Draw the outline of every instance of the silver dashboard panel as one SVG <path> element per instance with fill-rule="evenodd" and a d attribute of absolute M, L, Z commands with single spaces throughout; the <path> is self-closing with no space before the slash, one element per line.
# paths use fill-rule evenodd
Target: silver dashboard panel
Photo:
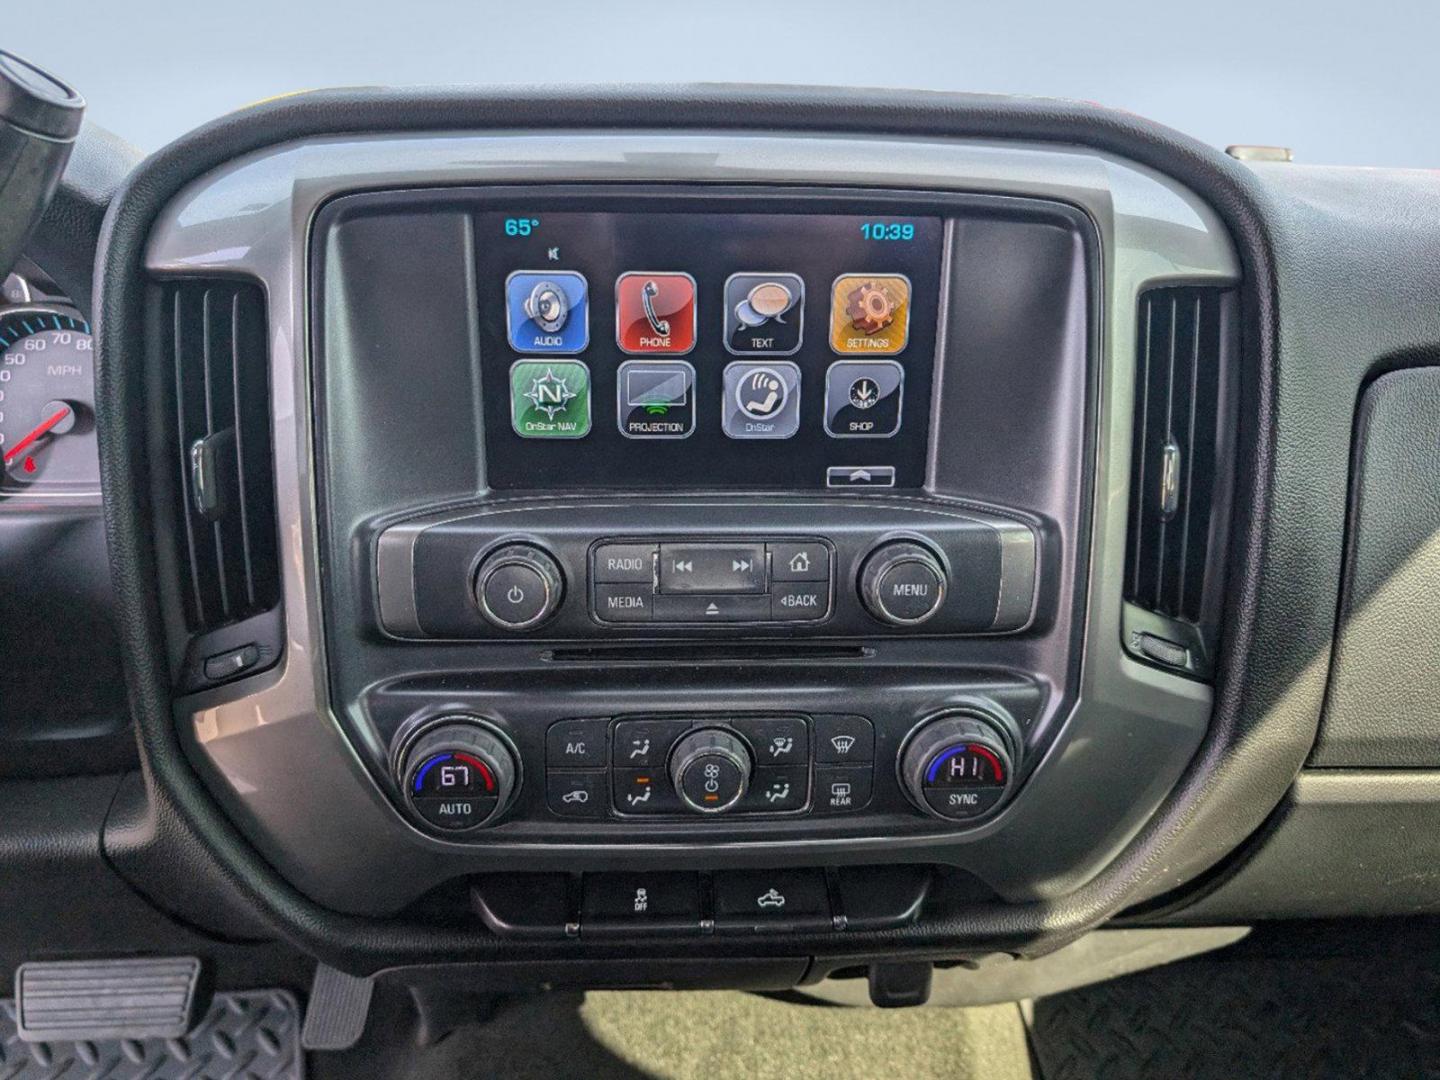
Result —
<path fill-rule="evenodd" d="M 630 181 L 812 184 L 1045 197 L 1078 207 L 1091 218 L 1100 235 L 1103 279 L 1096 480 L 1084 659 L 1077 703 L 1021 799 L 984 826 L 934 838 L 857 840 L 748 845 L 759 856 L 790 858 L 805 846 L 837 861 L 945 858 L 968 866 L 967 850 L 1006 899 L 1044 901 L 1063 896 L 1094 876 L 1140 829 L 1178 779 L 1205 735 L 1212 703 L 1210 687 L 1136 664 L 1119 647 L 1138 293 L 1156 284 L 1238 281 L 1238 260 L 1217 215 L 1183 186 L 1133 163 L 1070 147 L 924 139 L 836 137 L 781 132 L 748 134 L 556 132 L 349 137 L 307 140 L 249 154 L 193 182 L 173 200 L 151 233 L 146 264 L 155 275 L 248 275 L 262 282 L 268 294 L 275 457 L 287 642 L 284 661 L 271 671 L 178 702 L 176 718 L 190 760 L 240 830 L 285 878 L 320 904 L 354 914 L 390 914 L 441 880 L 495 865 L 485 851 L 421 835 L 398 815 L 350 745 L 330 707 L 319 595 L 307 308 L 308 235 L 317 209 L 335 195 L 376 189 L 509 183 Z M 1144 774 L 1130 776 L 1125 812 L 1111 817 L 1063 823 L 1041 816 L 1037 806 L 1086 805 L 1082 781 L 1110 758 L 1146 761 Z M 1006 888 L 1004 845 L 1031 845 L 1061 828 L 1086 829 L 1083 857 L 1035 852 L 1028 886 Z M 652 855 L 685 866 L 683 853 L 657 844 Z M 545 845 L 546 858 L 564 858 L 564 845 Z"/>

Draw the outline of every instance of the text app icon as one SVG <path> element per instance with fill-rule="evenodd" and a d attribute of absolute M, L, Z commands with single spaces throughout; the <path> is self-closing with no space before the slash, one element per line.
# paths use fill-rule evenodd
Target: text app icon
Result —
<path fill-rule="evenodd" d="M 696 282 L 690 275 L 682 272 L 655 272 L 641 271 L 622 274 L 616 281 L 616 326 L 617 344 L 622 351 L 632 354 L 686 354 L 694 348 L 696 340 Z"/>
<path fill-rule="evenodd" d="M 512 365 L 510 372 L 512 425 L 517 434 L 527 438 L 580 438 L 588 434 L 591 425 L 590 404 L 590 377 L 588 368 L 583 362 L 563 360 L 521 360 Z"/>
<path fill-rule="evenodd" d="M 902 275 L 845 274 L 836 279 L 832 287 L 830 333 L 832 351 L 844 355 L 889 355 L 901 352 L 907 344 L 910 312 L 911 285 L 909 279 Z"/>
<path fill-rule="evenodd" d="M 631 439 L 684 439 L 694 431 L 696 412 L 694 393 L 695 369 L 686 361 L 663 361 L 631 360 L 621 364 L 617 373 L 618 422 L 621 433 Z"/>
<path fill-rule="evenodd" d="M 517 352 L 531 354 L 576 354 L 586 349 L 589 342 L 588 284 L 584 276 L 577 271 L 516 271 L 506 279 L 507 331 L 510 347 Z"/>
<path fill-rule="evenodd" d="M 800 349 L 803 334 L 804 282 L 797 274 L 745 272 L 731 275 L 726 281 L 724 295 L 724 343 L 728 351 L 737 355 L 791 355 Z"/>
<path fill-rule="evenodd" d="M 904 371 L 898 362 L 891 360 L 839 360 L 827 370 L 825 404 L 825 429 L 830 436 L 838 438 L 880 438 L 892 436 L 900 429 Z"/>
<path fill-rule="evenodd" d="M 801 372 L 797 365 L 789 361 L 768 362 L 733 362 L 725 368 L 722 407 L 722 427 L 727 436 L 737 439 L 782 439 L 792 437 L 799 428 Z"/>

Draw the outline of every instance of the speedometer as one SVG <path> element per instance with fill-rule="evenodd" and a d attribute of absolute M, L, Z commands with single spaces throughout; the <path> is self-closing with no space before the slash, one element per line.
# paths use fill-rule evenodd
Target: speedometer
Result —
<path fill-rule="evenodd" d="M 99 481 L 94 421 L 94 350 L 90 327 L 82 318 L 59 309 L 27 308 L 0 312 L 0 448 L 3 452 L 4 470 L 0 477 L 0 492 L 74 494 L 98 491 Z"/>

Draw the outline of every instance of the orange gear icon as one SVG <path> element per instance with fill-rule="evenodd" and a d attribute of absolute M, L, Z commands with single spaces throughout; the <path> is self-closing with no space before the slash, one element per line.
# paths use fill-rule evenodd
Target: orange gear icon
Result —
<path fill-rule="evenodd" d="M 897 305 L 895 300 L 884 286 L 873 281 L 863 283 L 849 293 L 847 297 L 846 315 L 851 319 L 853 328 L 869 336 L 879 333 L 892 323 Z"/>

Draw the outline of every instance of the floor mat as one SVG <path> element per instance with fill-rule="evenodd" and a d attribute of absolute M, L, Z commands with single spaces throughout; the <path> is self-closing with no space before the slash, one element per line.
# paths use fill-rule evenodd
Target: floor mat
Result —
<path fill-rule="evenodd" d="M 1342 948 L 1329 955 L 1331 944 L 1318 934 L 1287 946 L 1289 951 L 1263 957 L 1244 945 L 1206 959 L 1185 961 L 1035 1002 L 1031 1032 L 1036 1061 L 1044 1080 L 1155 1078 L 1353 1078 L 1440 1077 L 1440 983 L 1433 945 L 1366 955 L 1365 942 L 1374 936 L 1351 931 Z"/>
<path fill-rule="evenodd" d="M 714 1080 L 722 1075 L 771 1080 L 817 1077 L 826 1080 L 869 1080 L 883 1076 L 902 1076 L 911 1080 L 1029 1080 L 1031 1073 L 1019 1007 L 1009 1005 L 967 1009 L 882 1010 L 805 1004 L 735 992 L 626 991 L 573 995 L 551 994 L 517 1002 L 486 1023 L 462 1029 L 410 1061 L 409 1080 L 579 1080 Z"/>
<path fill-rule="evenodd" d="M 17 1038 L 14 1001 L 0 1001 L 0 1080 L 83 1077 L 92 1080 L 214 1080 L 241 1076 L 250 1080 L 302 1080 L 304 1062 L 299 1049 L 299 1011 L 294 997 L 281 990 L 216 995 L 202 1022 L 185 1039 L 105 1040 L 29 1044 Z"/>

